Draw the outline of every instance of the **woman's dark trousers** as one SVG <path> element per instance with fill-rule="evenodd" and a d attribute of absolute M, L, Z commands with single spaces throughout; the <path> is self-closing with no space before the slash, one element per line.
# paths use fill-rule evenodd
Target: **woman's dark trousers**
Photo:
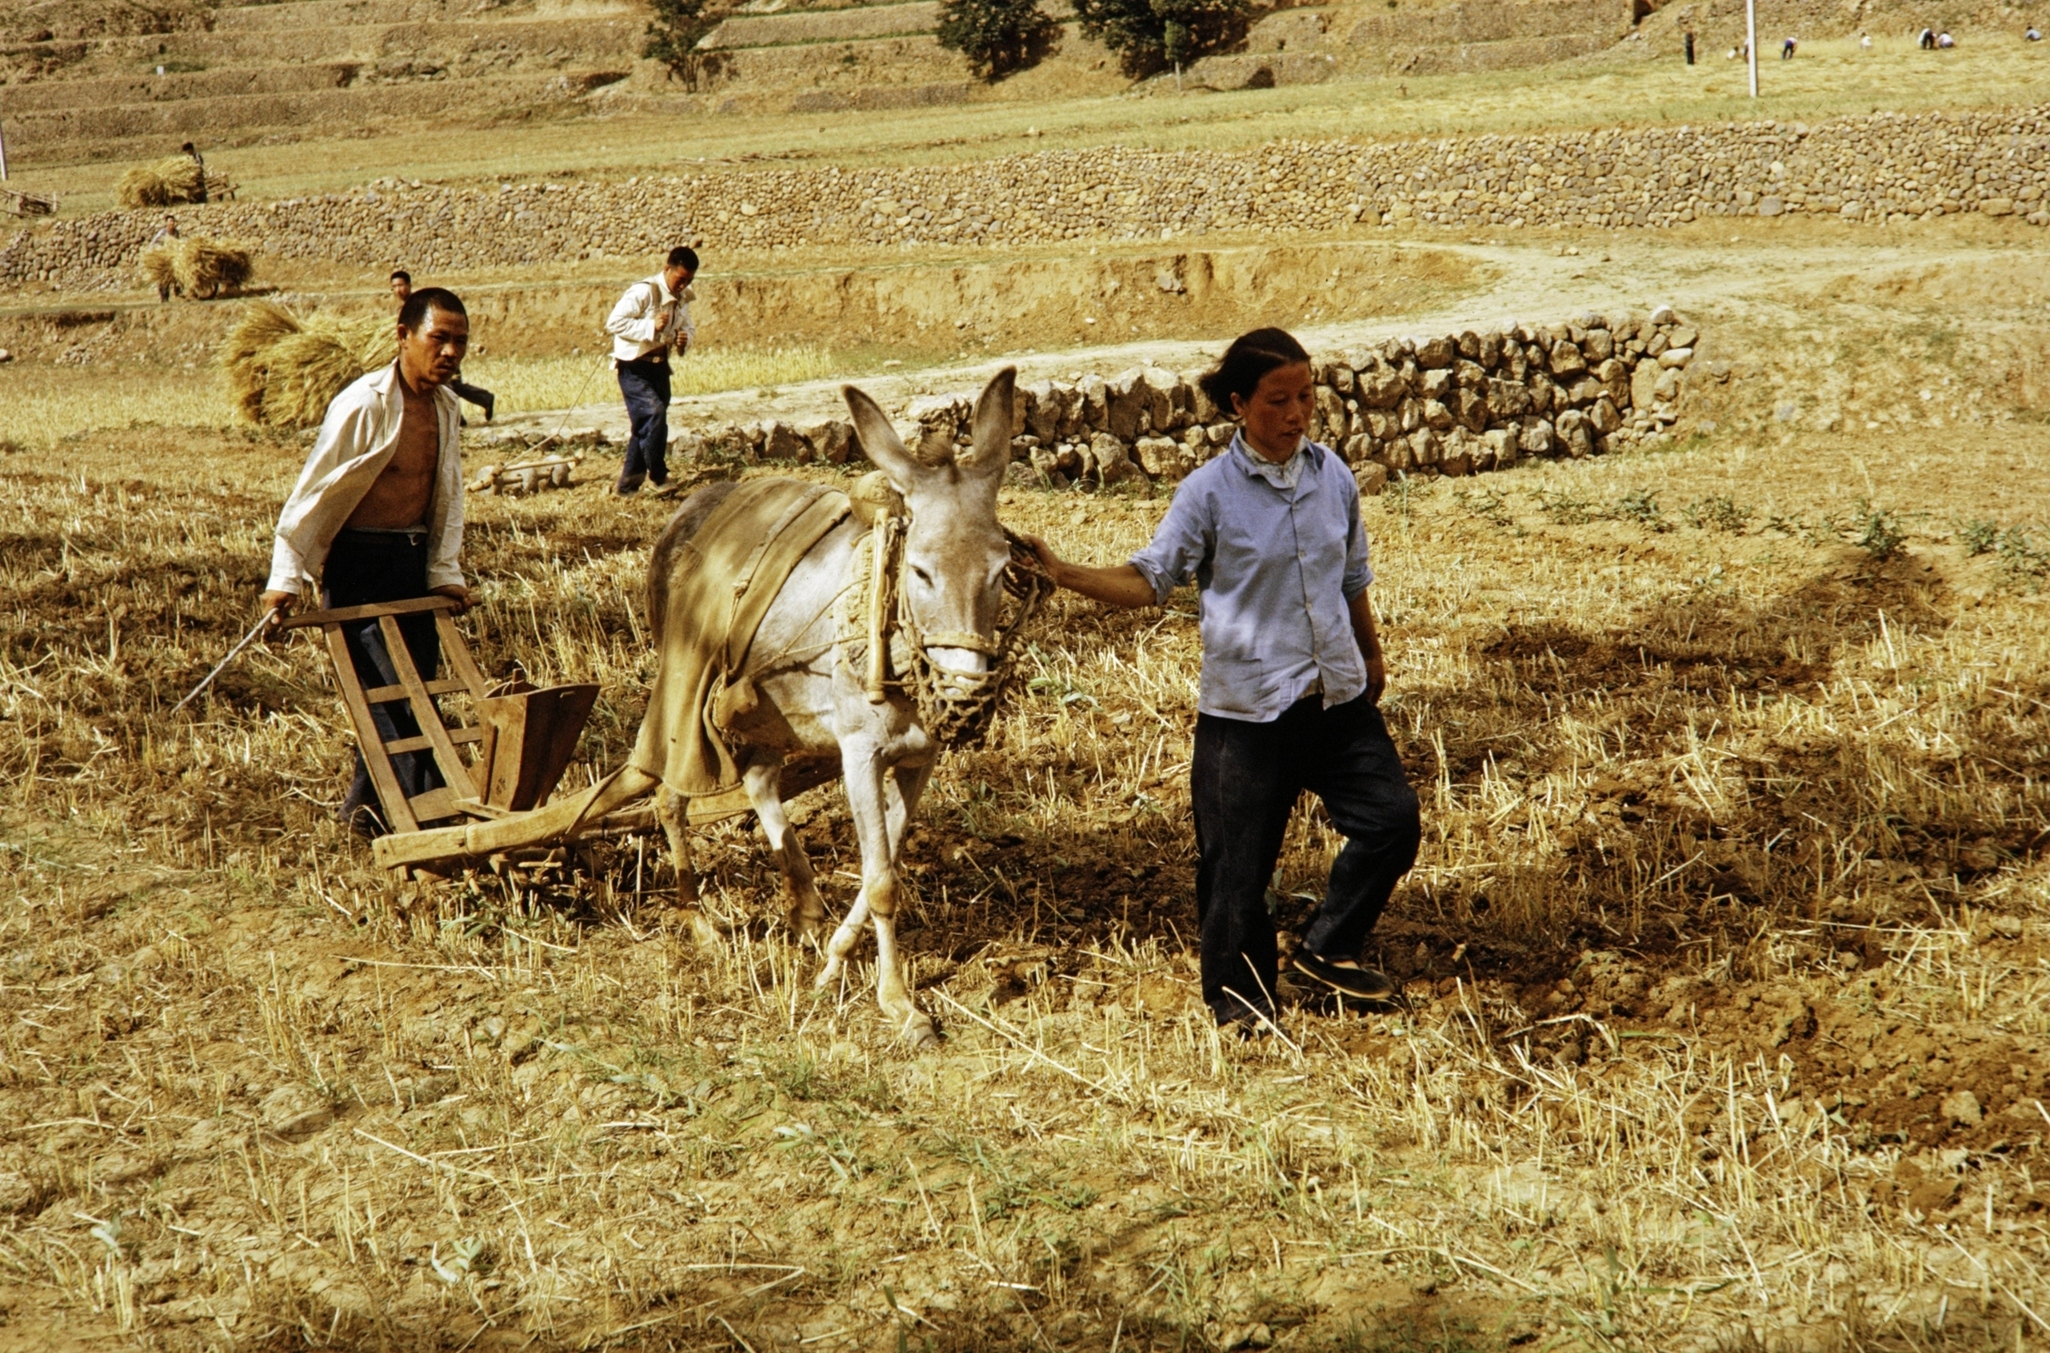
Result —
<path fill-rule="evenodd" d="M 1221 1023 L 1273 1013 L 1278 964 L 1276 933 L 1266 896 L 1291 812 L 1302 790 L 1319 795 L 1332 825 L 1347 840 L 1331 870 L 1326 896 L 1299 941 L 1313 953 L 1330 960 L 1355 960 L 1398 881 L 1414 863 L 1420 839 L 1419 806 L 1379 709 L 1364 696 L 1327 710 L 1317 695 L 1298 702 L 1272 722 L 1260 723 L 1203 714 L 1197 720 L 1191 778 L 1199 858 L 1197 880 L 1203 997 Z"/>
<path fill-rule="evenodd" d="M 336 537 L 323 570 L 323 605 L 333 608 L 412 599 L 428 595 L 427 576 L 428 547 L 425 533 L 344 530 Z M 366 688 L 398 684 L 399 680 L 376 619 L 343 626 L 343 632 L 359 680 Z M 340 812 L 344 823 L 372 835 L 389 829 L 359 748 L 352 782 Z M 434 680 L 439 661 L 439 641 L 432 612 L 397 618 L 401 633 L 422 681 Z M 410 799 L 445 784 L 431 751 L 398 753 L 390 758 L 400 788 Z M 409 703 L 403 699 L 371 705 L 372 720 L 385 741 L 417 736 L 420 730 Z"/>
<path fill-rule="evenodd" d="M 628 410 L 631 429 L 617 492 L 633 493 L 645 479 L 659 486 L 667 482 L 666 451 L 668 437 L 667 412 L 671 394 L 671 371 L 666 361 L 643 360 L 617 363 L 617 379 Z"/>

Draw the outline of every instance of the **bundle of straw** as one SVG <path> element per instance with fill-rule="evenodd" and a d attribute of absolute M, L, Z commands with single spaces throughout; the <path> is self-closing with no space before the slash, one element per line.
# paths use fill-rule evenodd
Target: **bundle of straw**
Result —
<path fill-rule="evenodd" d="M 202 237 L 182 241 L 176 257 L 177 273 L 181 286 L 190 295 L 207 298 L 241 288 L 254 275 L 251 251 L 238 246 Z"/>
<path fill-rule="evenodd" d="M 148 281 L 164 295 L 174 292 L 182 292 L 183 288 L 178 279 L 176 241 L 168 241 L 149 247 L 140 258 L 140 266 Z"/>
<path fill-rule="evenodd" d="M 272 302 L 253 302 L 222 348 L 220 359 L 242 418 L 259 426 L 287 429 L 318 425 L 333 398 L 366 372 L 391 362 L 396 354 L 395 336 L 389 320 L 339 317 L 317 314 L 302 319 Z"/>
<path fill-rule="evenodd" d="M 146 250 L 140 260 L 143 273 L 161 291 L 171 291 L 199 298 L 209 298 L 244 287 L 254 274 L 252 254 L 247 248 L 203 237 L 167 240 Z"/>
<path fill-rule="evenodd" d="M 117 198 L 124 209 L 159 207 L 200 200 L 203 181 L 200 168 L 190 157 L 181 155 L 165 158 L 149 166 L 135 166 L 125 171 L 117 183 Z"/>

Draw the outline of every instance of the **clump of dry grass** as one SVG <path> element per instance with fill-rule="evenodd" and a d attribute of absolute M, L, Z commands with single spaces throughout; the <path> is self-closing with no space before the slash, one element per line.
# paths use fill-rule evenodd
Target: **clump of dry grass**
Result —
<path fill-rule="evenodd" d="M 122 174 L 116 185 L 116 199 L 122 207 L 130 209 L 157 207 L 197 202 L 201 199 L 204 180 L 199 165 L 188 156 L 179 155 L 163 158 L 148 166 L 132 166 Z"/>
<path fill-rule="evenodd" d="M 253 252 L 244 247 L 203 237 L 193 237 L 165 241 L 146 250 L 139 261 L 143 272 L 151 284 L 162 290 L 205 300 L 242 289 L 254 276 Z"/>
<path fill-rule="evenodd" d="M 362 375 L 393 360 L 397 343 L 389 323 L 373 318 L 348 318 L 319 313 L 303 318 L 272 302 L 256 301 L 226 339 L 218 356 L 240 416 L 253 425 L 284 429 L 318 425 L 333 397 Z"/>

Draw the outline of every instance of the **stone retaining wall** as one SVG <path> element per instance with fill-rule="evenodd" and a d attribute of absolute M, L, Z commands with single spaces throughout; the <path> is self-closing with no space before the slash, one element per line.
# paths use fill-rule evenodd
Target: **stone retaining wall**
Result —
<path fill-rule="evenodd" d="M 495 188 L 391 187 L 266 203 L 219 204 L 182 213 L 187 230 L 240 239 L 269 254 L 375 268 L 401 260 L 416 271 L 440 272 L 598 256 L 645 258 L 685 237 L 702 237 L 714 251 L 820 245 L 1029 244 L 1088 238 L 1159 238 L 1219 231 L 1314 232 L 1411 221 L 1472 228 L 1665 226 L 1712 216 L 1822 216 L 1873 223 L 1971 211 L 2050 225 L 2050 106 L 2018 111 L 1863 116 L 1810 125 L 1768 122 L 1373 143 L 1283 141 L 1245 152 L 1158 152 L 1111 148 L 1043 153 L 946 166 L 748 170 L 607 184 L 501 184 Z M 67 290 L 135 288 L 134 259 L 156 225 L 155 213 L 111 212 L 22 231 L 0 254 L 0 286 L 55 285 Z"/>
<path fill-rule="evenodd" d="M 1525 457 L 1584 457 L 1630 446 L 1660 434 L 1675 420 L 1684 382 L 1728 378 L 1724 364 L 1695 361 L 1699 333 L 1664 306 L 1647 317 L 1585 315 L 1570 323 L 1540 326 L 1510 324 L 1483 332 L 1390 340 L 1379 346 L 1326 355 L 1315 362 L 1316 409 L 1309 435 L 1342 451 L 1364 492 L 1378 493 L 1393 475 L 1463 475 L 1506 467 Z M 1013 412 L 1013 477 L 1058 488 L 1078 484 L 1113 485 L 1130 479 L 1175 482 L 1229 444 L 1234 425 L 1204 397 L 1193 374 L 1139 366 L 1107 379 L 1099 375 L 1020 386 Z M 671 448 L 676 458 L 844 463 L 862 455 L 855 429 L 843 419 L 798 426 L 779 420 L 692 428 L 672 422 Z M 916 398 L 900 413 L 917 426 L 916 445 L 928 455 L 968 442 L 974 392 Z"/>

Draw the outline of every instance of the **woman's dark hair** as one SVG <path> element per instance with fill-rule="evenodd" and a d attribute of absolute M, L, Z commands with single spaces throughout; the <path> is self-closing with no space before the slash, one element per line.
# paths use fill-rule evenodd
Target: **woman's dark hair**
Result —
<path fill-rule="evenodd" d="M 1200 378 L 1199 385 L 1208 398 L 1225 414 L 1234 412 L 1232 395 L 1248 401 L 1261 380 L 1269 373 L 1281 367 L 1310 361 L 1308 353 L 1292 335 L 1280 328 L 1262 328 L 1240 335 L 1227 349 L 1213 369 Z"/>

